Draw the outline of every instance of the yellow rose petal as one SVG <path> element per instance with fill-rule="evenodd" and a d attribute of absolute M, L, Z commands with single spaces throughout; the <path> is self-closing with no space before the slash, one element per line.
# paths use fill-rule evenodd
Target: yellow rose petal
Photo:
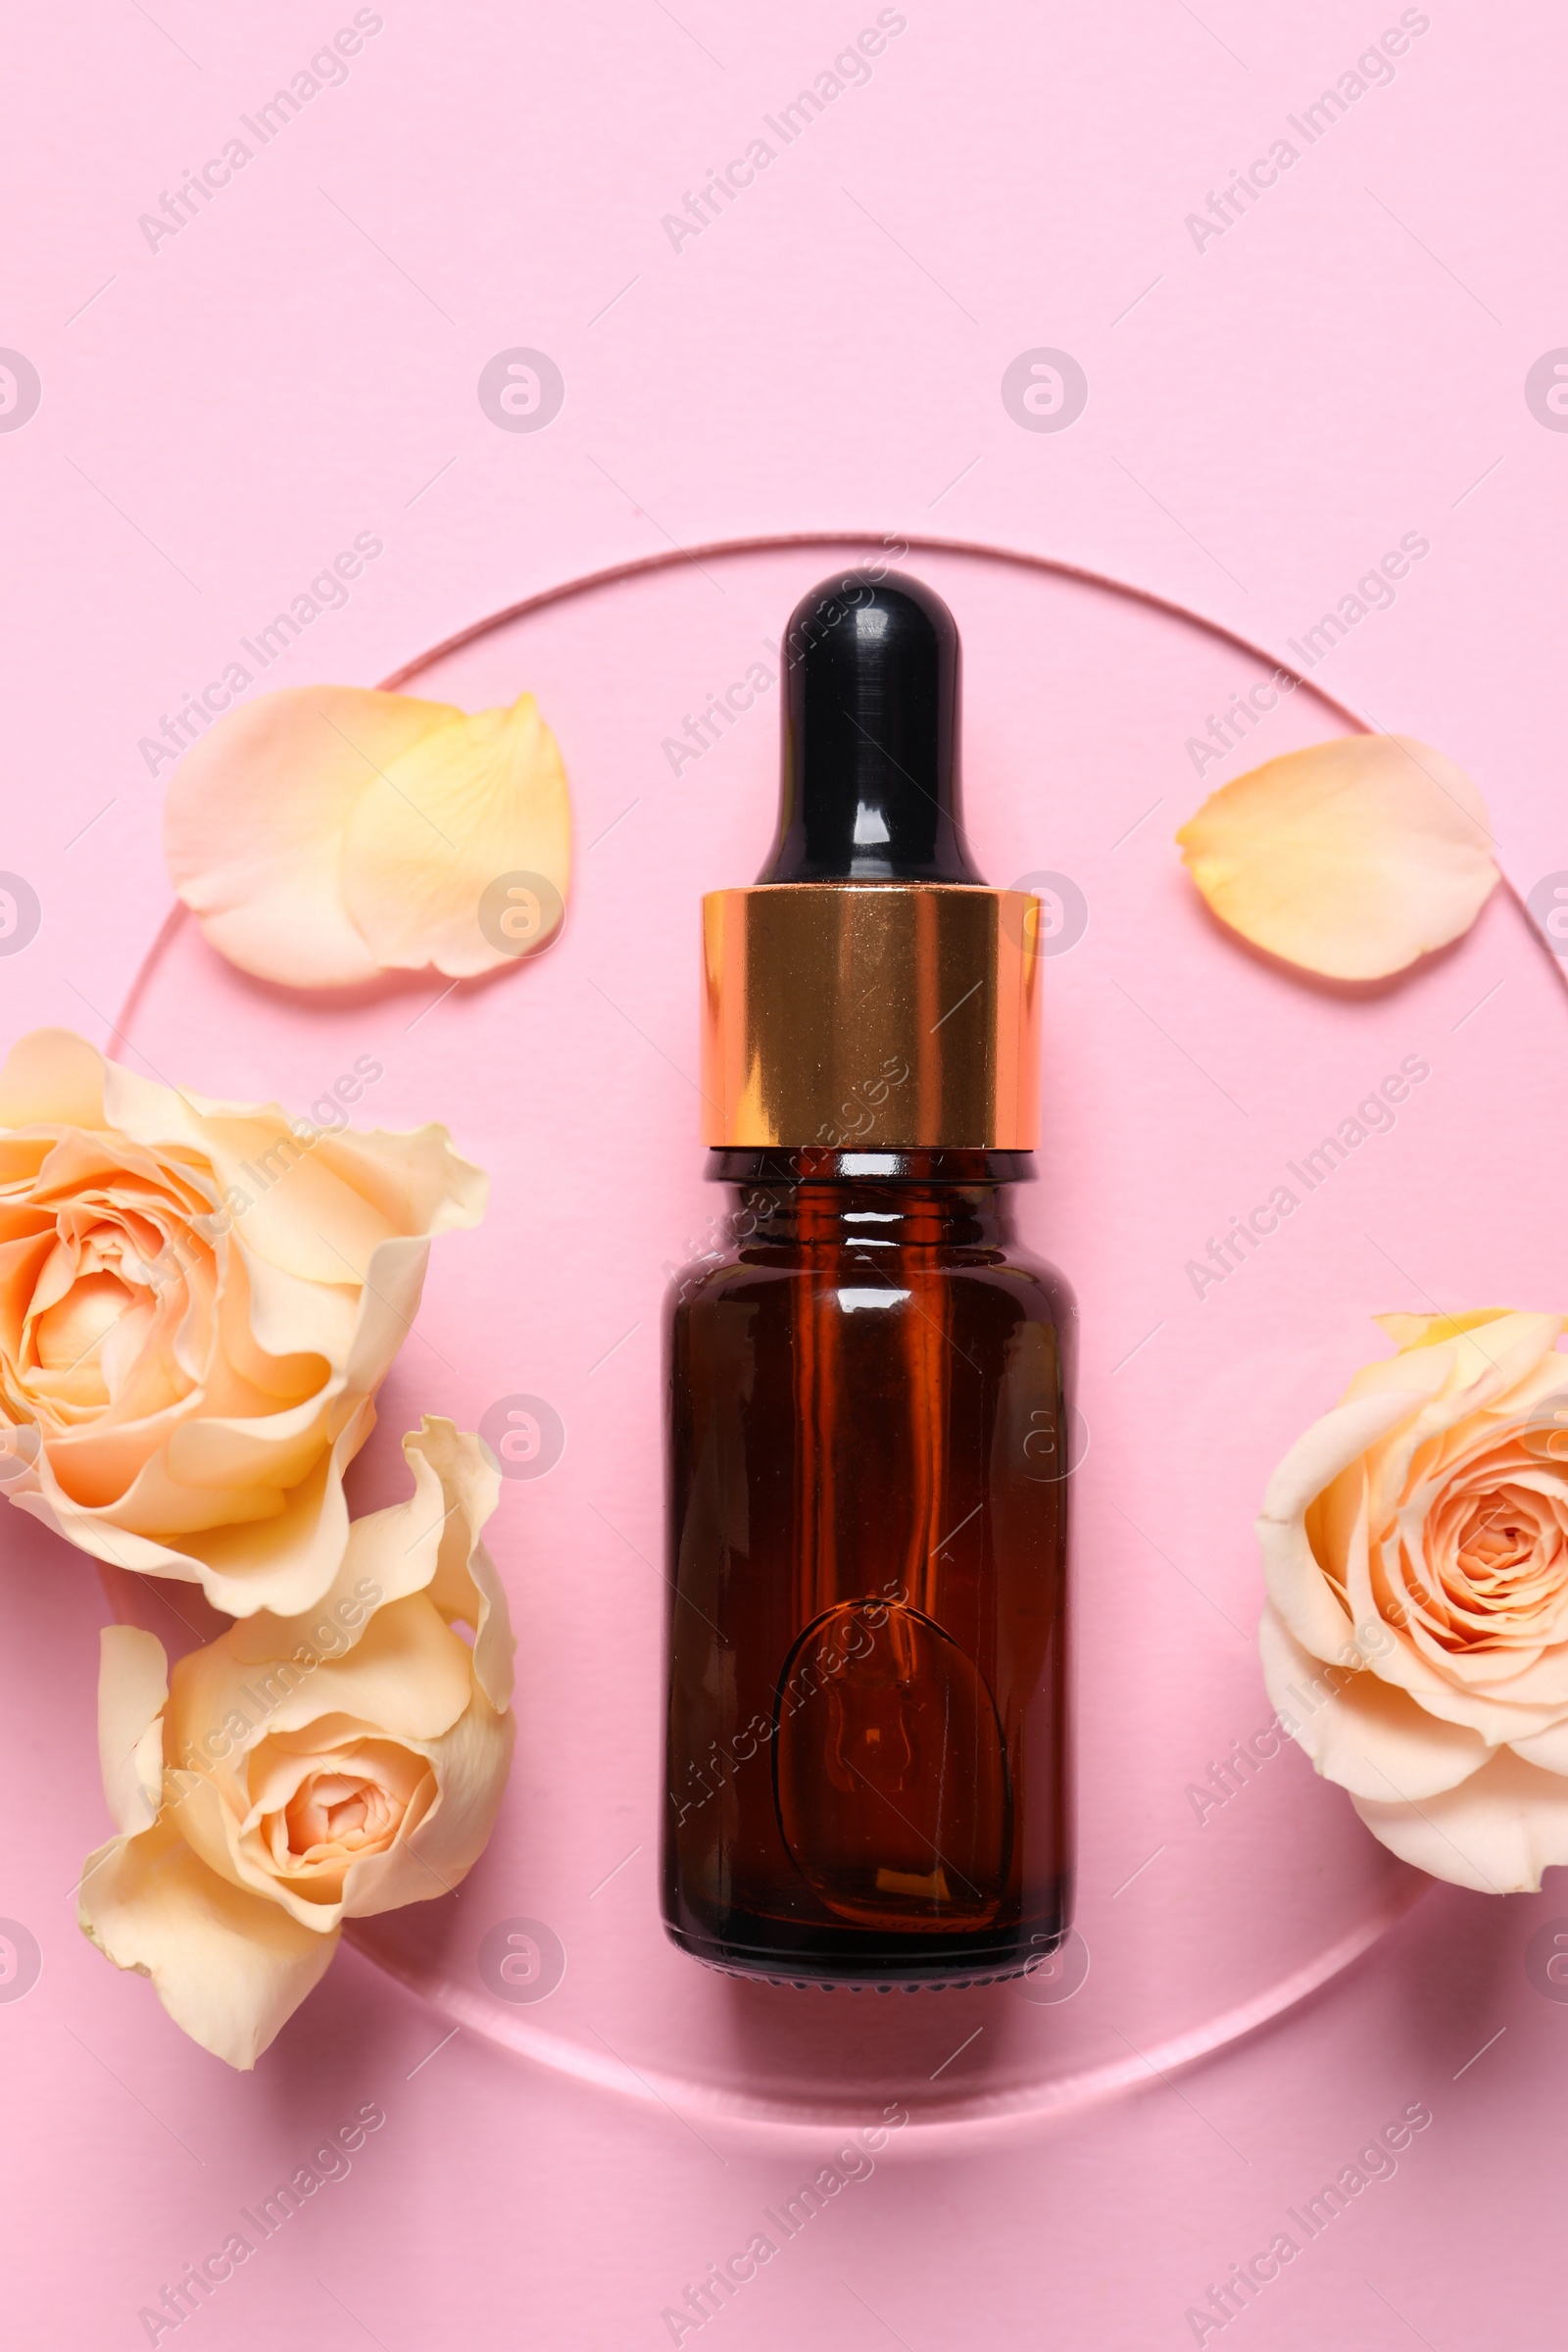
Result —
<path fill-rule="evenodd" d="M 1353 735 L 1289 754 L 1249 772 L 1218 790 L 1175 836 L 1198 887 L 1215 915 L 1254 945 L 1304 969 L 1341 980 L 1370 980 L 1394 973 L 1465 933 L 1497 881 L 1485 804 L 1473 783 L 1449 759 L 1411 738 Z"/>
<path fill-rule="evenodd" d="M 1452 1315 L 1441 1313 L 1423 1314 L 1400 1312 L 1374 1315 L 1372 1319 L 1394 1342 L 1400 1353 L 1443 1342 L 1499 1319 L 1511 1311 L 1503 1308 L 1485 1308 Z"/>
<path fill-rule="evenodd" d="M 114 1838 L 87 1858 L 78 1894 L 78 1924 L 115 1966 L 149 1976 L 169 2016 L 196 2042 L 236 2069 L 249 2070 L 331 1963 L 339 1936 L 336 1919 L 318 1933 L 278 1906 L 223 1881 L 182 1840 L 172 1817 L 140 1835 Z"/>
<path fill-rule="evenodd" d="M 414 742 L 461 715 L 449 706 L 353 688 L 322 686 L 269 694 L 230 711 L 191 749 L 171 779 L 165 812 L 165 853 L 174 889 L 196 914 L 210 943 L 239 967 L 260 977 L 304 987 L 343 986 L 374 977 L 380 966 L 342 903 L 342 845 L 356 803 L 376 774 Z"/>
<path fill-rule="evenodd" d="M 560 926 L 569 870 L 570 828 L 566 779 L 557 743 L 526 693 L 512 709 L 465 716 L 415 742 L 359 798 L 350 820 L 344 850 L 343 892 L 350 914 L 380 964 L 391 967 L 434 966 L 449 977 L 467 977 L 513 961 L 545 946 Z"/>
<path fill-rule="evenodd" d="M 455 978 L 497 968 L 544 946 L 559 926 L 569 874 L 569 800 L 561 754 L 530 694 L 511 708 L 470 715 L 449 705 L 376 691 L 324 685 L 266 695 L 231 711 L 192 748 L 171 780 L 165 817 L 166 856 L 173 885 L 218 952 L 257 977 L 296 987 L 349 987 L 389 968 L 434 968 Z M 507 896 L 520 876 L 522 898 Z"/>

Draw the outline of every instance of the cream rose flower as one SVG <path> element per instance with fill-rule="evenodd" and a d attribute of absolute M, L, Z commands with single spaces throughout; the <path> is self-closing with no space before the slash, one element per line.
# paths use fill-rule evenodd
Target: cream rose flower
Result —
<path fill-rule="evenodd" d="M 99 1699 L 100 1749 L 106 1795 L 121 1833 L 87 1859 L 77 1900 L 81 1928 L 117 1966 L 149 1975 L 171 2017 L 203 2046 L 237 2068 L 250 2068 L 329 1965 L 343 1922 L 447 1893 L 483 1851 L 500 1800 L 513 1744 L 512 1640 L 503 1590 L 478 1536 L 499 1495 L 499 1476 L 473 1437 L 429 1417 L 403 1445 L 416 1483 L 413 1499 L 353 1522 L 331 1588 L 307 1615 L 255 1615 L 172 1667 L 153 1636 L 123 1625 L 104 1629 Z M 472 1647 L 451 1629 L 458 1622 L 472 1629 Z"/>
<path fill-rule="evenodd" d="M 23 1039 L 0 1071 L 0 1474 L 13 1500 L 85 1551 L 122 1567 L 198 1583 L 230 1615 L 307 1610 L 333 1581 L 348 1527 L 341 1475 L 374 1425 L 372 1400 L 416 1312 L 431 1235 L 478 1221 L 487 1182 L 433 1125 L 410 1134 L 320 1130 L 270 1105 L 218 1102 L 173 1090 L 116 1065 L 72 1032 L 43 1030 Z"/>
<path fill-rule="evenodd" d="M 1280 1717 L 1324 1776 L 1347 1788 L 1360 1816 L 1390 1849 L 1434 1876 L 1488 1892 L 1538 1889 L 1544 1868 L 1568 1862 L 1568 1361 L 1554 1347 L 1568 1316 L 1496 1309 L 1457 1317 L 1395 1315 L 1378 1318 L 1399 1351 L 1359 1371 L 1343 1400 L 1294 1446 L 1270 1482 L 1259 1526 L 1269 1601 L 1260 1632 L 1266 1682 Z"/>

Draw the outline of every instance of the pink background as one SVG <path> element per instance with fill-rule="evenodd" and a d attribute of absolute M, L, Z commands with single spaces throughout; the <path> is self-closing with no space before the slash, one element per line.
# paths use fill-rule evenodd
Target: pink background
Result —
<path fill-rule="evenodd" d="M 367 1930 L 251 2079 L 207 2059 L 75 1934 L 71 1887 L 105 1827 L 91 1719 L 100 1592 L 89 1569 L 14 1513 L 5 1524 L 0 1911 L 37 1936 L 43 1977 L 0 2015 L 9 2308 L 20 2341 L 145 2342 L 136 2315 L 366 2099 L 388 2115 L 353 2165 L 188 2324 L 218 2344 L 630 2346 L 889 2097 L 912 2125 L 710 2326 L 740 2344 L 1191 2343 L 1183 2315 L 1411 2100 L 1435 2123 L 1232 2328 L 1258 2347 L 1537 2344 L 1553 2295 L 1565 2015 L 1531 1983 L 1524 1947 L 1562 1900 L 1422 1892 L 1293 1752 L 1200 1828 L 1184 1788 L 1268 1715 L 1250 1638 L 1259 1592 L 1250 1523 L 1266 1468 L 1372 1348 L 1374 1310 L 1564 1298 L 1559 974 L 1511 897 L 1407 985 L 1358 1001 L 1307 990 L 1241 954 L 1191 900 L 1169 834 L 1241 754 L 1196 777 L 1185 741 L 1410 531 L 1432 551 L 1313 680 L 1361 720 L 1437 742 L 1482 784 L 1518 892 L 1568 865 L 1557 767 L 1563 442 L 1525 403 L 1526 370 L 1567 337 L 1550 101 L 1564 63 L 1554 22 L 1447 11 L 1249 214 L 1199 253 L 1183 221 L 1399 17 L 1332 6 L 1287 27 L 1242 6 L 905 14 L 906 28 L 720 220 L 673 252 L 660 221 L 876 17 L 647 3 L 569 23 L 400 11 L 201 215 L 150 252 L 137 220 L 350 20 L 288 5 L 249 29 L 164 0 L 32 22 L 15 35 L 1 342 L 38 369 L 38 413 L 0 441 L 8 868 L 38 893 L 39 934 L 3 964 L 8 1032 L 61 1020 L 204 1086 L 308 1102 L 362 1051 L 386 1061 L 372 1115 L 395 1126 L 438 1114 L 497 1177 L 487 1225 L 445 1242 L 357 1488 L 362 1508 L 393 1493 L 396 1432 L 424 1408 L 474 1421 L 514 1390 L 552 1397 L 569 1431 L 558 1471 L 507 1489 L 495 1535 L 520 1639 L 518 1761 L 493 1849 L 458 1897 Z M 772 702 L 677 780 L 660 742 L 752 660 L 838 548 L 786 547 L 681 562 L 677 550 L 817 532 L 960 542 L 1108 574 L 1195 617 L 988 555 L 917 554 L 966 632 L 971 816 L 992 878 L 1063 870 L 1090 901 L 1089 932 L 1049 973 L 1046 1140 L 1024 1228 L 1081 1289 L 1090 1452 L 1079 1478 L 1083 1991 L 1057 2007 L 996 1993 L 842 2008 L 722 1986 L 665 1951 L 652 1917 L 659 1612 L 655 1330 L 662 1277 L 712 1215 L 692 1115 L 697 893 L 753 871 L 769 824 Z M 482 616 L 598 571 L 676 559 L 538 609 L 426 669 L 419 686 L 476 704 L 535 689 L 573 776 L 580 860 L 566 938 L 538 968 L 450 998 L 420 981 L 322 1012 L 246 986 L 176 925 L 121 1016 L 167 910 L 155 779 L 137 746 L 362 531 L 384 551 L 264 682 L 383 678 Z M 1197 1302 L 1181 1266 L 1409 1053 L 1433 1070 L 1400 1116 L 1226 1288 Z M 490 1998 L 474 1956 L 487 1927 L 523 1914 L 555 1928 L 568 1968 L 548 2003 Z M 566 401 L 543 432 L 501 432 L 478 405 L 480 368 L 514 346 L 552 355 Z M 1003 370 L 1041 346 L 1077 358 L 1090 401 L 1065 432 L 1023 431 L 1001 400 Z M 1344 712 L 1305 692 L 1266 722 L 1256 757 L 1344 727 Z"/>

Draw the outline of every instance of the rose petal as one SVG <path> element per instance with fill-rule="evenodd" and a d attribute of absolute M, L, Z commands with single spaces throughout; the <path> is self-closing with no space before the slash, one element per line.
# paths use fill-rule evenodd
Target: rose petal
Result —
<path fill-rule="evenodd" d="M 1531 1764 L 1559 1776 L 1568 1777 L 1568 1716 L 1541 1732 L 1530 1736 L 1511 1739 L 1508 1744 L 1516 1754 Z"/>
<path fill-rule="evenodd" d="M 269 694 L 230 710 L 185 755 L 170 781 L 165 815 L 165 848 L 171 878 L 214 947 L 243 970 L 295 987 L 341 987 L 376 976 L 379 963 L 349 912 L 341 890 L 344 847 L 355 807 L 368 784 L 415 742 L 463 715 L 450 706 L 361 689 L 322 685 Z"/>
<path fill-rule="evenodd" d="M 1487 1307 L 1458 1314 L 1395 1312 L 1373 1315 L 1372 1320 L 1394 1341 L 1399 1353 L 1422 1348 L 1497 1321 L 1513 1310 Z"/>
<path fill-rule="evenodd" d="M 504 1589 L 478 1535 L 499 1500 L 500 1479 L 476 1439 L 440 1416 L 424 1416 L 420 1430 L 404 1437 L 403 1450 L 416 1484 L 413 1498 L 351 1522 L 341 1566 L 329 1590 L 305 1613 L 291 1618 L 261 1611 L 230 1629 L 225 1647 L 244 1666 L 292 1656 L 302 1646 L 321 1655 L 341 1654 L 360 1641 L 372 1610 L 415 1592 L 425 1592 L 448 1625 L 462 1623 L 473 1630 L 473 1675 L 496 1708 L 511 1704 L 514 1647 Z"/>
<path fill-rule="evenodd" d="M 389 1852 L 351 1862 L 344 1881 L 343 1917 L 360 1917 L 447 1893 L 476 1861 L 488 1840 L 505 1787 L 515 1732 L 514 1715 L 495 1712 L 477 1689 L 468 1709 L 439 1741 L 415 1742 L 431 1761 L 438 1791 L 436 1801 L 412 1832 Z"/>
<path fill-rule="evenodd" d="M 1296 1642 L 1273 1609 L 1264 1610 L 1259 1636 L 1267 1692 L 1288 1731 L 1311 1759 L 1317 1772 L 1356 1795 L 1381 1799 L 1418 1799 L 1455 1787 L 1483 1766 L 1494 1750 L 1476 1734 L 1434 1718 L 1404 1692 L 1380 1680 L 1374 1672 L 1328 1669 Z"/>
<path fill-rule="evenodd" d="M 473 1435 L 458 1432 L 451 1421 L 425 1416 L 420 1431 L 404 1438 L 404 1451 L 412 1464 L 419 1454 L 438 1469 L 448 1511 L 443 1523 L 437 1571 L 430 1587 L 430 1596 L 447 1621 L 466 1623 L 474 1633 L 474 1677 L 496 1709 L 509 1707 L 513 1691 L 514 1648 L 504 1591 L 490 1555 L 477 1537 L 499 1501 L 500 1476 Z"/>
<path fill-rule="evenodd" d="M 210 1504 L 207 1516 L 221 1516 L 221 1523 L 192 1531 L 174 1529 L 178 1546 L 127 1527 L 128 1503 L 116 1504 L 101 1511 L 78 1506 L 55 1482 L 46 1451 L 37 1459 L 38 1489 L 18 1492 L 24 1482 L 12 1481 L 10 1500 L 77 1547 L 106 1563 L 138 1572 L 198 1583 L 214 1605 L 235 1616 L 251 1614 L 266 1600 L 291 1614 L 306 1610 L 330 1582 L 345 1544 L 349 1518 L 341 1479 L 374 1422 L 373 1409 L 368 1401 L 303 1480 L 281 1496 L 270 1493 L 264 1506 L 230 1488 Z M 154 1466 L 138 1480 L 131 1497 L 145 1485 L 161 1491 Z"/>
<path fill-rule="evenodd" d="M 1420 1394 L 1405 1392 L 1355 1399 L 1326 1413 L 1297 1441 L 1269 1480 L 1257 1528 L 1269 1597 L 1296 1639 L 1320 1658 L 1333 1659 L 1353 1637 L 1352 1619 L 1329 1584 L 1308 1541 L 1304 1518 L 1309 1505 L 1337 1476 L 1357 1462 L 1366 1447 L 1420 1405 Z"/>
<path fill-rule="evenodd" d="M 1198 888 L 1215 914 L 1253 944 L 1303 968 L 1339 979 L 1365 980 L 1393 973 L 1466 932 L 1497 881 L 1484 801 L 1473 783 L 1449 759 L 1411 738 L 1352 735 L 1286 755 L 1237 778 L 1214 793 L 1176 837 Z"/>
<path fill-rule="evenodd" d="M 89 1042 L 73 1032 L 59 1028 L 44 1028 L 26 1034 L 12 1047 L 0 1075 L 0 1127 L 17 1128 L 46 1123 L 95 1130 L 104 1128 L 105 1059 Z"/>
<path fill-rule="evenodd" d="M 541 894 L 540 925 L 523 952 L 535 954 L 555 935 L 569 877 L 570 823 L 566 779 L 556 740 L 527 693 L 510 710 L 464 715 L 410 745 L 363 793 L 353 811 L 344 848 L 343 892 L 352 918 L 383 967 L 435 967 L 448 976 L 466 977 L 518 960 L 519 950 L 502 932 L 499 941 L 480 926 L 480 906 L 487 890 L 506 875 L 541 876 L 556 895 Z"/>
<path fill-rule="evenodd" d="M 161 1800 L 164 1759 L 162 1715 L 169 1695 L 167 1657 L 161 1642 L 149 1633 L 122 1624 L 102 1628 L 98 1699 L 98 1733 L 101 1775 L 110 1812 L 120 1832 L 130 1836 L 152 1828 Z"/>
<path fill-rule="evenodd" d="M 1548 1729 L 1563 1709 L 1560 1699 L 1527 1704 L 1469 1690 L 1447 1678 L 1414 1647 L 1405 1632 L 1383 1622 L 1379 1638 L 1386 1641 L 1370 1667 L 1380 1681 L 1403 1690 L 1417 1705 L 1446 1723 L 1476 1734 L 1489 1749 L 1517 1743 L 1520 1739 Z M 1380 1626 L 1375 1610 L 1367 1606 L 1359 1621 L 1370 1630 Z"/>
<path fill-rule="evenodd" d="M 170 783 L 165 824 L 166 853 L 172 881 L 213 946 L 247 972 L 294 987 L 351 986 L 388 968 L 435 968 L 457 978 L 516 960 L 514 945 L 488 937 L 479 920 L 480 902 L 489 885 L 512 873 L 540 874 L 563 902 L 569 872 L 569 801 L 560 752 L 530 694 L 510 709 L 470 715 L 452 706 L 362 689 L 322 686 L 266 695 L 229 712 L 186 755 Z M 526 952 L 547 943 L 552 921 Z"/>
<path fill-rule="evenodd" d="M 411 1741 L 434 1740 L 450 1728 L 469 1700 L 472 1653 L 445 1624 L 426 1594 L 416 1592 L 377 1608 L 357 1644 L 339 1656 L 322 1657 L 313 1666 L 291 1655 L 264 1665 L 240 1658 L 223 1640 L 181 1659 L 173 1669 L 166 1738 L 171 1762 L 214 1753 L 207 1739 L 237 1713 L 264 1735 L 298 1731 L 325 1716 L 344 1717 L 368 1730 Z"/>
<path fill-rule="evenodd" d="M 235 2068 L 248 2070 L 324 1973 L 337 1945 L 335 1925 L 318 1934 L 276 1904 L 229 1885 L 205 1866 L 168 1820 L 137 1837 L 115 1838 L 89 1857 L 78 1895 L 78 1921 L 86 1936 L 119 1967 L 149 1975 L 168 2013 L 198 2043 Z"/>
<path fill-rule="evenodd" d="M 1545 1868 L 1568 1863 L 1568 1779 L 1529 1763 L 1506 1747 L 1500 1749 L 1472 1777 L 1453 1789 L 1416 1803 L 1393 1803 L 1352 1796 L 1357 1813 L 1377 1838 L 1396 1855 L 1436 1878 L 1487 1893 L 1537 1891 Z"/>
<path fill-rule="evenodd" d="M 225 1639 L 228 1651 L 245 1667 L 290 1657 L 303 1646 L 314 1655 L 339 1655 L 359 1642 L 375 1608 L 429 1588 L 436 1574 L 449 1499 L 437 1471 L 405 1439 L 405 1453 L 416 1481 L 413 1498 L 349 1523 L 341 1563 L 330 1586 L 309 1609 L 293 1617 L 263 1610 L 231 1626 Z"/>
<path fill-rule="evenodd" d="M 1430 1326 L 1422 1339 L 1407 1338 L 1395 1355 L 1379 1358 L 1357 1369 L 1341 1401 L 1396 1390 L 1418 1392 L 1429 1403 L 1443 1402 L 1445 1409 L 1431 1425 L 1444 1428 L 1532 1375 L 1552 1352 L 1565 1321 L 1561 1315 L 1495 1308 L 1474 1316 L 1423 1318 Z M 1568 1364 L 1559 1364 L 1558 1371 L 1568 1375 Z M 1376 1318 L 1386 1329 L 1389 1318 Z"/>

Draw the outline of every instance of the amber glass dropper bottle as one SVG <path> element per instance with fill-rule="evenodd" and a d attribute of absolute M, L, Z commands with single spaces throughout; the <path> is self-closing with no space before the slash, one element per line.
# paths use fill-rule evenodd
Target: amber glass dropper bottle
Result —
<path fill-rule="evenodd" d="M 1015 1975 L 1060 1940 L 1069 1913 L 1064 1623 L 1072 1300 L 1061 1278 L 1012 1246 L 1008 1190 L 1030 1171 L 1038 1113 L 1037 901 L 982 883 L 965 845 L 959 793 L 959 641 L 947 606 L 915 579 L 869 570 L 821 584 L 799 605 L 787 629 L 781 825 L 759 884 L 707 898 L 704 1082 L 710 1175 L 735 1189 L 727 1247 L 688 1268 L 672 1287 L 667 1341 L 669 1614 L 662 1909 L 672 1940 L 710 1965 L 774 1983 L 909 1989 Z"/>

